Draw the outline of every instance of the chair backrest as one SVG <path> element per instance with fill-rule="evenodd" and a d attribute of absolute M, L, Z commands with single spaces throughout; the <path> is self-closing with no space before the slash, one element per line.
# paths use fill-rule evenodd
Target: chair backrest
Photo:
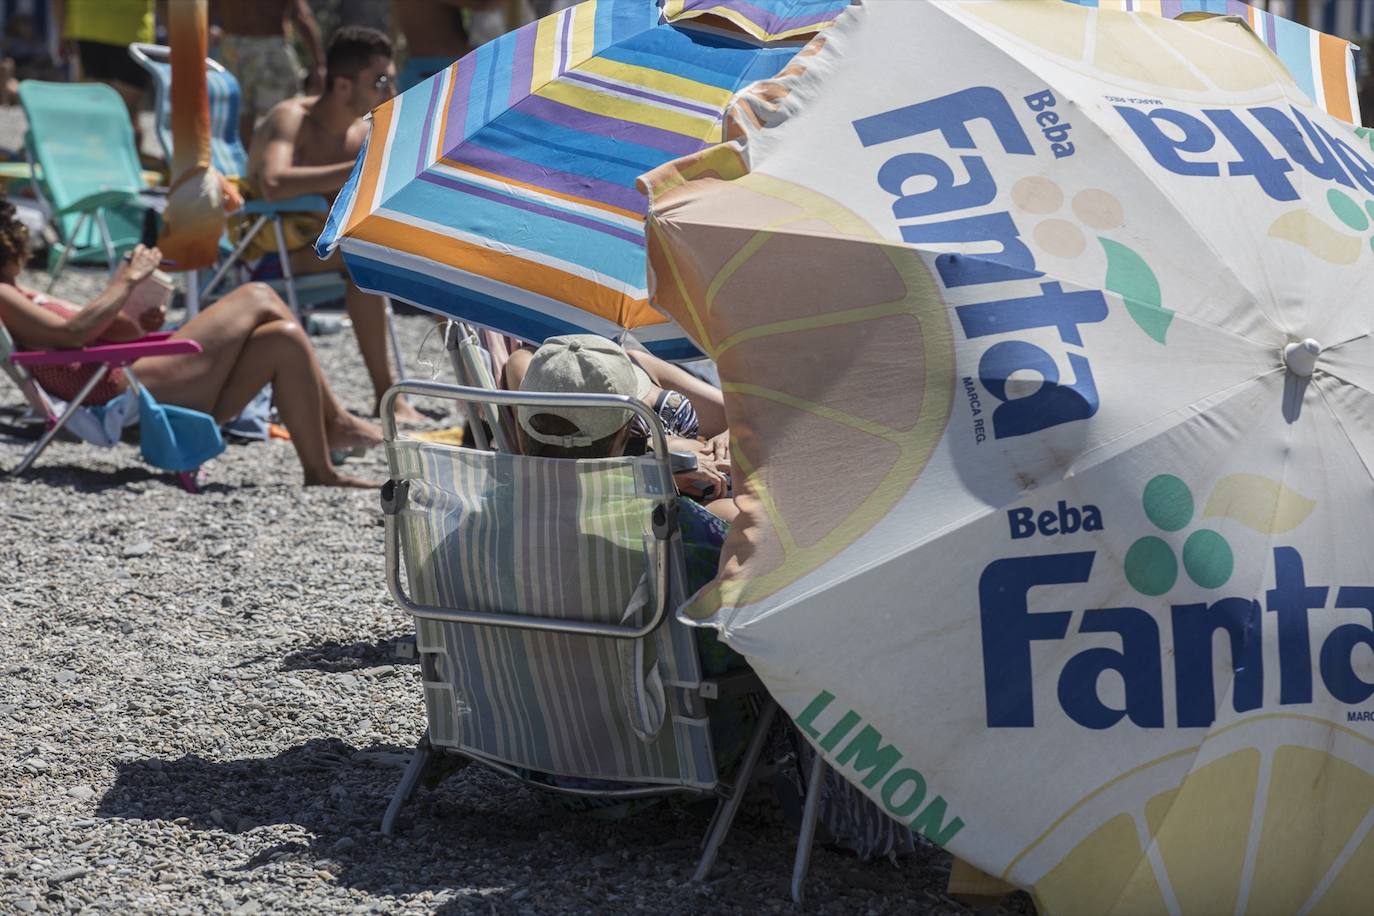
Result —
<path fill-rule="evenodd" d="M 28 122 L 29 133 L 26 141 L 41 170 L 44 191 L 55 211 L 61 213 L 77 202 L 100 195 L 136 197 L 143 187 L 142 173 L 131 123 L 124 103 L 113 89 L 100 83 L 58 83 L 27 80 L 20 84 L 19 97 Z"/>
<path fill-rule="evenodd" d="M 437 608 L 643 626 L 635 608 L 653 607 L 660 587 L 670 609 L 680 604 L 683 578 L 680 537 L 656 538 L 651 520 L 673 494 L 665 465 L 650 457 L 576 461 L 534 458 L 403 439 L 387 443 L 392 475 L 403 498 L 388 517 L 398 536 L 387 543 L 403 557 L 412 602 Z M 693 633 L 669 613 L 664 623 L 639 640 L 454 622 L 416 612 L 431 742 L 506 765 L 564 777 L 711 789 L 717 778 L 705 710 L 697 691 L 702 676 Z M 660 687 L 661 724 L 650 736 L 643 735 L 641 695 Z"/>
<path fill-rule="evenodd" d="M 237 78 L 216 61 L 207 58 L 206 62 L 211 131 L 212 166 L 225 177 L 240 177 L 246 174 L 247 155 L 239 133 L 239 119 L 241 92 Z M 136 43 L 129 46 L 129 54 L 153 77 L 155 131 L 166 160 L 172 162 L 173 142 L 171 123 L 171 79 L 170 48 L 159 45 Z"/>

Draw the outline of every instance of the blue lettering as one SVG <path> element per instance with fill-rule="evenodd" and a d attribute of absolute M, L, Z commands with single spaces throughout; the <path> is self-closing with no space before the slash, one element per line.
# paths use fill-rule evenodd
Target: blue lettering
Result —
<path fill-rule="evenodd" d="M 1043 327 L 1056 327 L 1062 341 L 1082 346 L 1078 325 L 1102 322 L 1108 315 L 1107 303 L 1099 290 L 1079 290 L 1065 293 L 1058 282 L 1042 283 L 1040 295 L 979 303 L 957 307 L 956 311 L 965 334 L 970 338 L 1008 333 Z"/>
<path fill-rule="evenodd" d="M 980 576 L 979 591 L 987 721 L 988 727 L 1032 727 L 1034 723 L 1033 693 L 1030 643 L 1036 640 L 1057 640 L 1065 637 L 1072 615 L 1069 611 L 1034 613 L 1028 611 L 1027 594 L 1035 586 L 1081 583 L 1088 581 L 1095 555 L 1092 551 L 1066 554 L 999 559 L 988 565 Z"/>
<path fill-rule="evenodd" d="M 1253 176 L 1267 195 L 1276 200 L 1283 201 L 1297 200 L 1301 197 L 1284 175 L 1292 170 L 1291 164 L 1285 159 L 1275 157 L 1268 151 L 1258 137 L 1242 124 L 1235 112 L 1225 109 L 1210 109 L 1203 112 L 1229 141 L 1241 158 L 1227 163 L 1229 176 Z"/>
<path fill-rule="evenodd" d="M 1033 512 L 1030 508 L 1023 508 L 1009 510 L 1008 515 L 1011 531 L 1011 538 L 1018 539 L 1030 537 L 1036 533 L 1036 527 L 1032 520 Z"/>
<path fill-rule="evenodd" d="M 1215 135 L 1209 126 L 1199 118 L 1168 108 L 1156 108 L 1147 113 L 1130 107 L 1116 106 L 1118 112 L 1159 165 L 1176 174 L 1202 176 L 1215 176 L 1221 174 L 1216 163 L 1186 161 L 1178 153 L 1202 153 L 1214 148 Z M 1160 125 L 1162 121 L 1182 131 L 1183 139 L 1175 139 L 1165 134 Z"/>
<path fill-rule="evenodd" d="M 1281 145 L 1289 157 L 1307 172 L 1318 179 L 1336 181 L 1348 187 L 1354 187 L 1354 183 L 1345 172 L 1308 119 L 1298 109 L 1290 109 L 1302 128 L 1301 134 L 1286 114 L 1274 108 L 1261 107 L 1250 109 L 1251 113 Z"/>
<path fill-rule="evenodd" d="M 1006 152 L 1021 155 L 1034 155 L 1034 151 L 1004 95 L 992 87 L 974 87 L 948 95 L 857 120 L 852 123 L 864 147 L 938 130 L 952 149 L 972 149 L 976 146 L 965 124 L 973 120 L 987 120 Z"/>
<path fill-rule="evenodd" d="M 904 241 L 921 244 L 964 243 L 989 241 L 999 243 L 1001 251 L 993 254 L 941 254 L 936 259 L 936 268 L 947 288 L 1038 277 L 1044 274 L 1035 269 L 1034 255 L 1020 239 L 1018 228 L 1007 212 L 994 213 L 900 228 Z"/>
<path fill-rule="evenodd" d="M 985 388 L 1002 403 L 994 408 L 992 419 L 995 436 L 1001 438 L 1037 432 L 1059 424 L 1090 418 L 1099 408 L 1099 399 L 1088 360 L 1073 353 L 1068 358 L 1077 380 L 1071 385 L 1059 385 L 1059 369 L 1054 360 L 1041 348 L 1023 341 L 1003 341 L 989 348 L 980 360 L 979 377 Z M 1009 400 L 1005 384 L 1013 373 L 1023 370 L 1035 372 L 1043 381 L 1034 394 Z"/>
<path fill-rule="evenodd" d="M 1362 644 L 1374 652 L 1374 628 L 1355 624 L 1346 624 L 1333 628 L 1320 651 L 1320 664 L 1323 681 L 1333 697 L 1347 704 L 1363 703 L 1374 695 L 1374 685 L 1364 681 L 1357 676 L 1352 661 L 1354 648 Z M 1337 607 L 1363 609 L 1369 611 L 1374 621 L 1374 587 L 1341 587 L 1337 594 Z"/>
<path fill-rule="evenodd" d="M 1141 609 L 1133 607 L 1086 610 L 1078 631 L 1089 633 L 1115 632 L 1121 636 L 1122 651 L 1101 647 L 1088 649 L 1072 657 L 1062 670 L 1058 687 L 1059 701 L 1066 713 L 1078 724 L 1094 729 L 1107 729 L 1127 715 L 1136 726 L 1148 728 L 1162 727 L 1164 723 L 1160 639 L 1158 629 L 1152 617 Z M 1109 670 L 1117 670 L 1125 685 L 1125 708 L 1120 710 L 1109 707 L 1101 701 L 1097 686 L 1101 674 Z"/>
<path fill-rule="evenodd" d="M 1200 603 L 1172 606 L 1174 644 L 1177 714 L 1179 727 L 1207 727 L 1215 720 L 1216 706 L 1213 673 L 1213 634 L 1220 629 L 1229 637 L 1232 669 L 1234 673 L 1233 704 L 1235 711 L 1241 712 L 1260 707 L 1262 700 L 1263 667 L 1259 602 L 1231 596 L 1208 605 Z"/>
<path fill-rule="evenodd" d="M 1266 592 L 1266 606 L 1269 611 L 1276 613 L 1280 664 L 1280 702 L 1286 705 L 1312 702 L 1312 671 L 1308 611 L 1325 607 L 1328 591 L 1327 587 L 1310 587 L 1306 585 L 1302 557 L 1292 547 L 1278 547 L 1273 550 L 1275 570 L 1275 587 Z"/>
<path fill-rule="evenodd" d="M 996 199 L 997 187 L 983 160 L 975 156 L 965 156 L 960 159 L 969 175 L 969 180 L 963 183 L 955 183 L 952 169 L 941 158 L 923 153 L 909 153 L 893 156 L 880 167 L 877 178 L 880 187 L 897 198 L 892 207 L 894 216 L 899 219 L 908 219 L 985 205 Z M 905 194 L 905 183 L 916 175 L 934 179 L 934 187 L 922 193 Z"/>

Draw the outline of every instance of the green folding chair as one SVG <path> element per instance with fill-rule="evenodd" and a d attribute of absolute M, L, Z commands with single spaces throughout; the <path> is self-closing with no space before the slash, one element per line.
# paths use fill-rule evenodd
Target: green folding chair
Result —
<path fill-rule="evenodd" d="M 37 180 L 35 185 L 59 239 L 50 252 L 51 283 L 55 283 L 69 262 L 86 263 L 104 261 L 113 272 L 122 256 L 140 242 L 144 207 L 140 202 L 144 181 L 131 124 L 124 104 L 114 89 L 99 83 L 58 83 L 27 80 L 20 83 L 19 98 L 29 124 L 24 149 Z"/>

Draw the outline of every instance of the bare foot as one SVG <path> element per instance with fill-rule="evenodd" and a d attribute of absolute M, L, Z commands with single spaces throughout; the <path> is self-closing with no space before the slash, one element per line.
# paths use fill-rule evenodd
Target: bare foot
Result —
<path fill-rule="evenodd" d="M 379 445 L 383 439 L 380 428 L 375 424 L 351 414 L 339 414 L 327 430 L 327 440 L 329 448 L 336 451 L 345 451 L 357 448 L 370 448 Z"/>
<path fill-rule="evenodd" d="M 394 415 L 398 426 L 412 426 L 423 425 L 429 422 L 429 418 L 417 410 L 405 398 L 398 398 L 394 403 Z"/>
<path fill-rule="evenodd" d="M 366 489 L 379 489 L 385 481 L 365 479 L 343 474 L 332 468 L 330 471 L 319 475 L 306 472 L 304 486 L 329 486 Z"/>

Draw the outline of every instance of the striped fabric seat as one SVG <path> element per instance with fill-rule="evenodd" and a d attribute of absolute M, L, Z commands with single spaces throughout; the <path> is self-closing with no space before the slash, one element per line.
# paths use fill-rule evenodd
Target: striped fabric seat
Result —
<path fill-rule="evenodd" d="M 388 443 L 393 478 L 406 486 L 407 497 L 395 520 L 412 600 L 437 607 L 639 625 L 645 620 L 624 617 L 636 594 L 654 581 L 651 515 L 667 491 L 651 460 L 628 458 L 582 461 L 561 461 L 471 450 L 413 440 Z M 701 677 L 693 634 L 669 615 L 666 623 L 642 641 L 642 659 L 634 659 L 635 641 L 456 623 L 419 617 L 418 634 L 431 743 L 511 766 L 559 776 L 713 789 L 717 778 L 704 706 L 697 693 Z M 661 727 L 644 729 L 636 699 L 652 693 L 655 670 L 665 698 Z M 679 604 L 682 579 L 681 545 L 675 533 L 669 543 L 669 607 Z"/>

